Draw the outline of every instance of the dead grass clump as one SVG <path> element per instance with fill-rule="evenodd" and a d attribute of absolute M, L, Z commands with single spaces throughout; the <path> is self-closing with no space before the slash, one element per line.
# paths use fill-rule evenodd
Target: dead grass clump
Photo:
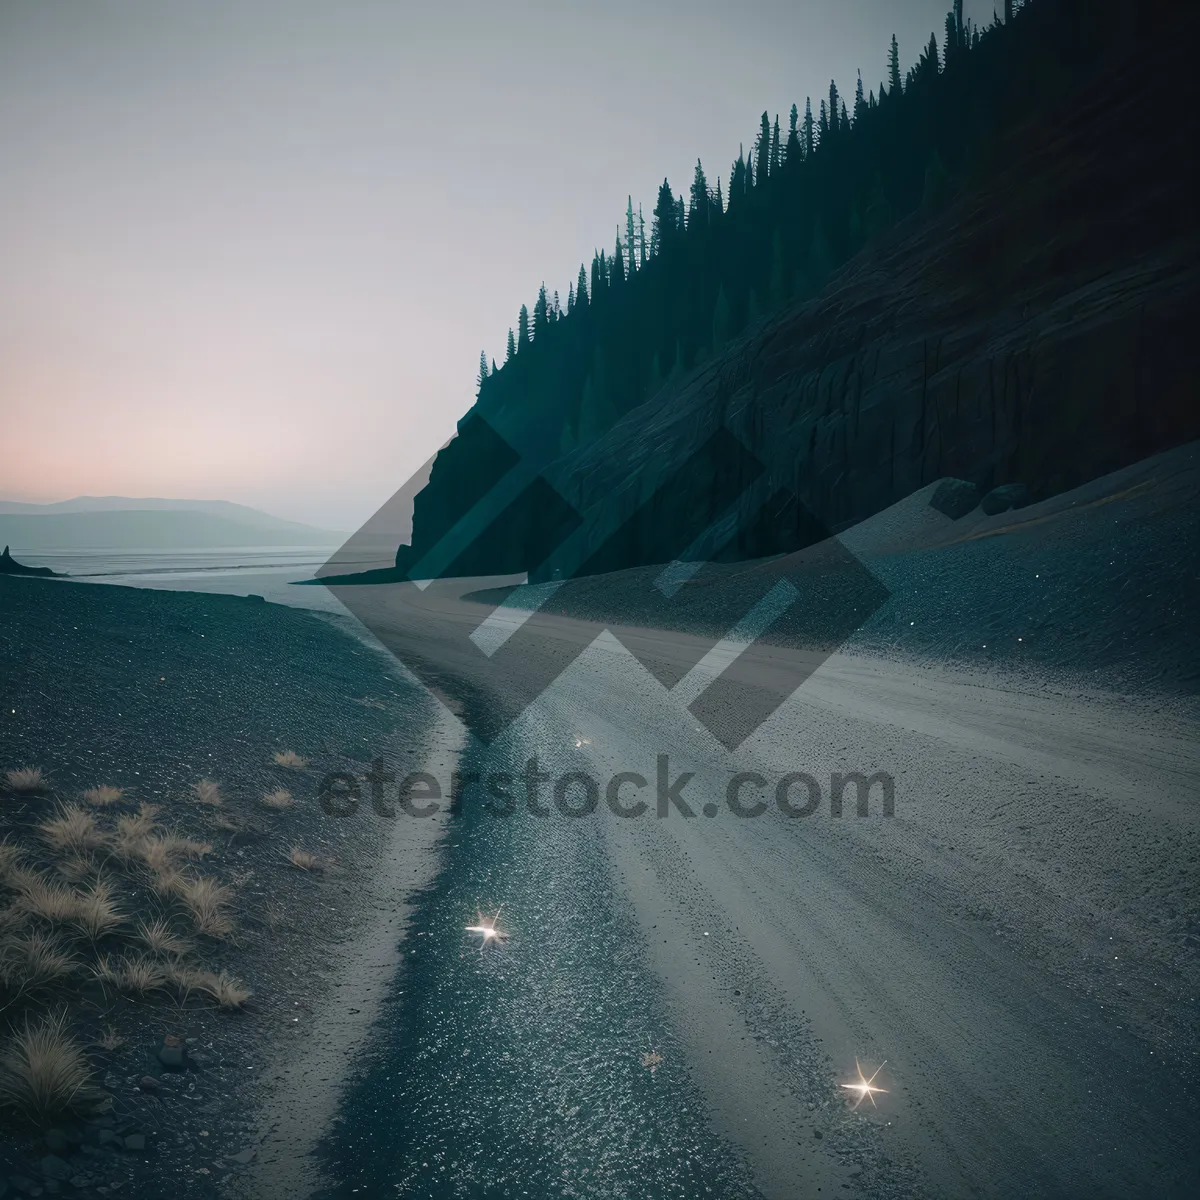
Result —
<path fill-rule="evenodd" d="M 109 843 L 109 837 L 98 825 L 93 814 L 78 806 L 68 805 L 61 809 L 58 816 L 40 826 L 45 841 L 53 852 L 69 854 L 83 854 L 100 849 Z"/>
<path fill-rule="evenodd" d="M 223 938 L 233 931 L 233 923 L 229 908 L 233 899 L 233 893 L 231 889 L 218 883 L 213 878 L 180 875 L 174 890 L 188 912 L 198 933 L 215 938 Z"/>
<path fill-rule="evenodd" d="M 82 799 L 91 806 L 104 808 L 112 806 L 120 802 L 123 798 L 125 789 L 106 785 L 102 785 L 83 791 Z"/>
<path fill-rule="evenodd" d="M 21 863 L 22 853 L 20 848 L 12 843 L 5 841 L 0 841 L 0 883 L 7 883 L 14 874 L 19 874 L 21 870 Z"/>
<path fill-rule="evenodd" d="M 126 994 L 145 995 L 165 988 L 169 981 L 168 972 L 160 963 L 145 955 L 123 957 L 115 960 L 105 955 L 91 968 L 93 976 L 103 984 L 111 986 Z"/>
<path fill-rule="evenodd" d="M 75 960 L 57 937 L 36 930 L 11 939 L 0 948 L 0 975 L 10 989 L 20 992 L 30 991 L 54 983 L 72 973 L 76 965 Z"/>
<path fill-rule="evenodd" d="M 201 859 L 212 852 L 213 848 L 212 843 L 196 841 L 170 832 L 165 839 L 165 844 L 168 855 L 193 860 Z"/>
<path fill-rule="evenodd" d="M 295 803 L 294 798 L 290 792 L 284 789 L 277 789 L 262 796 L 262 805 L 269 809 L 279 811 L 292 807 Z"/>
<path fill-rule="evenodd" d="M 0 1054 L 0 1102 L 38 1116 L 71 1108 L 84 1094 L 91 1076 L 84 1053 L 71 1035 L 64 1012 L 44 1018 L 32 1025 L 27 1016 L 23 1028 L 15 1032 Z"/>
<path fill-rule="evenodd" d="M 57 873 L 70 883 L 75 884 L 82 884 L 95 880 L 101 869 L 101 863 L 95 858 L 88 854 L 71 854 L 55 862 L 54 868 Z"/>
<path fill-rule="evenodd" d="M 189 953 L 193 947 L 190 941 L 176 933 L 168 921 L 161 918 L 149 923 L 142 923 L 138 929 L 138 937 L 151 953 L 176 957 Z"/>
<path fill-rule="evenodd" d="M 152 811 L 143 806 L 136 814 L 124 814 L 118 817 L 114 844 L 115 854 L 127 861 L 142 857 L 142 844 L 157 828 Z"/>
<path fill-rule="evenodd" d="M 235 1009 L 242 1007 L 250 998 L 252 993 L 244 984 L 224 971 L 218 973 L 201 969 L 180 967 L 172 970 L 172 980 L 186 999 L 192 992 L 198 992 L 211 998 L 222 1008 Z"/>
<path fill-rule="evenodd" d="M 219 784 L 211 780 L 203 779 L 192 786 L 193 798 L 197 803 L 212 807 L 219 807 L 223 803 Z"/>
<path fill-rule="evenodd" d="M 320 871 L 324 869 L 325 864 L 323 859 L 297 846 L 292 846 L 286 858 L 296 867 L 307 872 Z"/>
<path fill-rule="evenodd" d="M 72 922 L 94 942 L 115 930 L 124 922 L 124 914 L 119 910 L 107 883 L 97 882 L 81 893 L 77 894 L 77 910 Z"/>
<path fill-rule="evenodd" d="M 52 924 L 63 924 L 73 921 L 79 909 L 79 898 L 77 893 L 53 880 L 43 873 L 28 873 L 18 884 L 18 905 L 28 913 Z"/>
<path fill-rule="evenodd" d="M 176 895 L 183 877 L 174 866 L 169 865 L 152 873 L 149 884 L 157 896 L 164 898 Z"/>
<path fill-rule="evenodd" d="M 5 774 L 4 781 L 7 789 L 14 793 L 24 795 L 34 795 L 43 794 L 49 791 L 49 783 L 44 773 L 40 767 L 25 767 L 8 770 Z"/>
<path fill-rule="evenodd" d="M 308 760 L 291 750 L 283 750 L 274 753 L 273 758 L 276 765 L 287 768 L 296 769 L 306 769 L 309 765 Z"/>

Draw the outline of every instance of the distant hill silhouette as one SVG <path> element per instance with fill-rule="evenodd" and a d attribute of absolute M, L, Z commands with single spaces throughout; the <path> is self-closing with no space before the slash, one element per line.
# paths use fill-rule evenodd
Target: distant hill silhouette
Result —
<path fill-rule="evenodd" d="M 345 536 L 341 531 L 324 529 L 277 517 L 249 506 L 221 500 L 203 500 L 148 497 L 100 496 L 80 496 L 64 501 L 41 504 L 0 500 L 0 515 L 27 515 L 34 516 L 104 512 L 157 512 L 184 511 L 205 513 L 256 528 L 286 530 L 307 534 L 315 532 L 334 537 Z"/>
<path fill-rule="evenodd" d="M 258 520 L 235 519 L 211 512 L 169 508 L 150 509 L 103 509 L 99 511 L 74 511 L 0 512 L 0 539 L 26 552 L 73 549 L 153 550 L 222 549 L 274 546 L 329 546 L 340 540 L 340 534 L 274 518 L 247 508 Z M 238 511 L 242 506 L 229 504 L 227 509 Z"/>

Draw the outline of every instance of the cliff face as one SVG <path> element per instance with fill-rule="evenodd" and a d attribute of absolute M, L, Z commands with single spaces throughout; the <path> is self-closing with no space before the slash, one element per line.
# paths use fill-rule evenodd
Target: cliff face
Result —
<path fill-rule="evenodd" d="M 726 556 L 752 557 L 795 548 L 874 513 L 942 475 L 965 478 L 982 488 L 1021 482 L 1033 502 L 1200 435 L 1200 360 L 1195 329 L 1200 297 L 1200 244 L 1196 220 L 1196 89 L 1188 56 L 1200 37 L 1200 19 L 1193 11 L 1154 31 L 1064 91 L 1060 105 L 1010 134 L 979 187 L 966 188 L 944 208 L 910 217 L 839 270 L 818 297 L 782 310 L 631 411 L 595 443 L 550 462 L 542 474 L 581 516 L 581 529 L 558 545 L 571 520 L 541 500 L 525 501 L 520 522 L 498 517 L 473 549 L 470 574 L 531 569 L 535 578 L 572 573 L 589 557 L 600 571 L 676 558 L 714 519 L 713 494 L 740 495 L 738 515 L 725 519 Z M 415 509 L 416 554 L 403 548 L 397 564 L 404 567 L 451 525 L 496 456 L 473 454 L 469 429 L 438 460 Z M 722 427 L 751 453 L 707 461 Z M 559 546 L 539 568 L 545 547 Z"/>
<path fill-rule="evenodd" d="M 773 484 L 792 489 L 821 521 L 835 529 L 870 515 L 932 480 L 951 474 L 989 487 L 1021 481 L 1035 501 L 1200 435 L 1200 364 L 1195 323 L 1200 310 L 1200 248 L 1195 217 L 1195 92 L 1189 70 L 1175 62 L 1182 40 L 1127 59 L 1054 119 L 1014 134 L 1009 165 L 986 186 L 933 215 L 914 219 L 837 274 L 819 298 L 783 312 L 622 420 L 598 443 L 553 465 L 547 475 L 597 532 L 633 512 L 671 465 L 722 423 L 763 460 Z M 703 496 L 685 485 L 658 500 L 656 523 L 686 522 Z M 1147 113 L 1161 114 L 1152 129 L 1144 124 Z"/>

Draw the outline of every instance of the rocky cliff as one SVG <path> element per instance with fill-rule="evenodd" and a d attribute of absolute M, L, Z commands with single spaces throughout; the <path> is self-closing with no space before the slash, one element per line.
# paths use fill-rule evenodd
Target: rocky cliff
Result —
<path fill-rule="evenodd" d="M 870 515 L 935 479 L 949 474 L 976 482 L 982 490 L 1014 481 L 1027 484 L 1031 501 L 1045 498 L 1200 434 L 1200 359 L 1195 332 L 1200 296 L 1200 250 L 1194 201 L 1196 110 L 1194 74 L 1183 60 L 1192 37 L 1144 45 L 1092 81 L 1062 112 L 1012 133 L 1004 165 L 988 182 L 936 213 L 914 216 L 839 272 L 816 299 L 785 310 L 627 416 L 591 448 L 553 463 L 546 475 L 599 535 L 653 494 L 665 471 L 723 424 L 761 459 L 773 486 L 792 489 L 823 523 L 835 529 Z M 657 497 L 652 525 L 688 524 L 707 484 L 702 476 Z M 641 561 L 657 558 L 650 543 Z"/>

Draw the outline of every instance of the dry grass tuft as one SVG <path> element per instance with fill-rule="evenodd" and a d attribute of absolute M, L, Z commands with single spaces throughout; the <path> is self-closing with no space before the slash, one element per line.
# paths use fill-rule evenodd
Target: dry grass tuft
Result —
<path fill-rule="evenodd" d="M 72 973 L 76 965 L 75 960 L 58 938 L 40 931 L 33 931 L 11 939 L 0 948 L 0 976 L 11 989 L 21 992 L 33 990 L 58 981 Z"/>
<path fill-rule="evenodd" d="M 273 756 L 275 764 L 283 767 L 295 769 L 307 769 L 309 761 L 291 750 L 276 751 Z"/>
<path fill-rule="evenodd" d="M 223 803 L 219 784 L 211 780 L 203 779 L 192 786 L 193 798 L 197 803 L 212 807 L 219 807 Z"/>
<path fill-rule="evenodd" d="M 40 767 L 24 767 L 9 770 L 5 773 L 4 780 L 7 789 L 16 794 L 30 795 L 43 794 L 49 791 L 49 783 L 44 773 Z"/>
<path fill-rule="evenodd" d="M 153 872 L 149 881 L 150 886 L 157 896 L 164 898 L 176 895 L 183 877 L 174 866 L 169 865 L 161 869 Z"/>
<path fill-rule="evenodd" d="M 42 873 L 28 873 L 18 883 L 18 905 L 28 913 L 52 924 L 70 923 L 76 916 L 79 906 L 78 894 Z"/>
<path fill-rule="evenodd" d="M 171 971 L 171 981 L 178 987 L 185 998 L 193 992 L 198 992 L 211 998 L 222 1008 L 235 1009 L 242 1007 L 250 998 L 252 993 L 244 984 L 224 971 L 219 973 L 198 969 L 180 967 Z"/>
<path fill-rule="evenodd" d="M 165 839 L 166 848 L 168 855 L 194 860 L 203 858 L 212 852 L 213 848 L 211 843 L 192 840 L 170 832 Z"/>
<path fill-rule="evenodd" d="M 153 813 L 144 807 L 135 814 L 124 814 L 118 817 L 114 845 L 116 855 L 126 861 L 142 858 L 142 844 L 156 829 Z"/>
<path fill-rule="evenodd" d="M 108 885 L 103 882 L 97 882 L 77 896 L 77 910 L 72 922 L 93 941 L 97 940 L 118 928 L 124 922 L 124 914 L 119 910 Z"/>
<path fill-rule="evenodd" d="M 83 800 L 88 804 L 95 807 L 109 807 L 118 803 L 123 799 L 125 788 L 101 785 L 85 791 L 82 795 Z"/>
<path fill-rule="evenodd" d="M 7 841 L 0 841 L 0 883 L 6 883 L 15 873 L 19 874 L 22 855 L 21 848 Z"/>
<path fill-rule="evenodd" d="M 189 953 L 193 948 L 192 943 L 177 933 L 166 919 L 159 919 L 149 923 L 142 923 L 138 929 L 138 937 L 151 952 L 158 954 L 178 957 Z"/>
<path fill-rule="evenodd" d="M 325 864 L 323 859 L 297 846 L 292 846 L 287 855 L 288 861 L 300 869 L 308 872 L 324 870 Z"/>
<path fill-rule="evenodd" d="M 160 963 L 145 955 L 123 957 L 115 960 L 105 955 L 91 969 L 93 976 L 103 984 L 112 986 L 123 993 L 141 995 L 164 989 L 170 980 L 168 972 Z"/>
<path fill-rule="evenodd" d="M 174 890 L 188 912 L 198 933 L 215 938 L 223 938 L 233 931 L 233 923 L 229 908 L 233 899 L 232 889 L 217 883 L 213 878 L 190 876 L 180 874 Z"/>
<path fill-rule="evenodd" d="M 101 869 L 101 863 L 91 855 L 85 854 L 71 854 L 59 860 L 54 864 L 55 871 L 66 880 L 73 884 L 81 884 L 90 882 L 95 880 Z"/>
<path fill-rule="evenodd" d="M 294 806 L 295 800 L 291 793 L 284 789 L 277 789 L 262 796 L 262 805 L 269 809 L 279 811 Z"/>
<path fill-rule="evenodd" d="M 43 1018 L 34 1025 L 27 1019 L 23 1028 L 15 1032 L 0 1054 L 0 1102 L 38 1116 L 69 1109 L 84 1094 L 91 1076 L 84 1053 L 70 1033 L 65 1012 Z"/>
<path fill-rule="evenodd" d="M 93 814 L 78 806 L 66 805 L 60 811 L 59 815 L 39 827 L 45 841 L 52 851 L 64 854 L 84 854 L 104 847 L 110 843 L 109 836 L 99 827 Z"/>

